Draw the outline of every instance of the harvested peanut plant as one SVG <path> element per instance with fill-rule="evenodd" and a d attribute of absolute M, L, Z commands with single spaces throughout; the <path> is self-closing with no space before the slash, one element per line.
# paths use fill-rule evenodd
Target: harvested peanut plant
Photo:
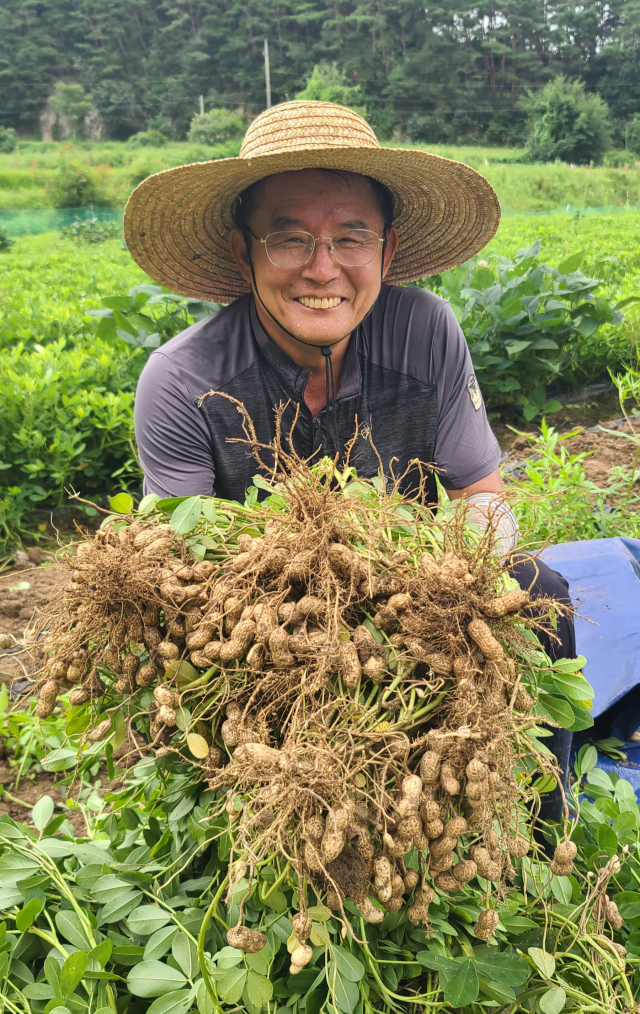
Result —
<path fill-rule="evenodd" d="M 189 995 L 202 1012 L 241 1002 L 250 1011 L 297 1008 L 298 997 L 314 996 L 305 1009 L 355 1011 L 458 1008 L 495 997 L 501 962 L 512 971 L 502 994 L 505 1003 L 538 967 L 509 949 L 500 952 L 513 897 L 530 906 L 573 875 L 575 820 L 566 805 L 564 822 L 550 833 L 557 847 L 550 865 L 531 833 L 542 793 L 555 785 L 556 770 L 537 722 L 550 716 L 547 699 L 569 710 L 577 727 L 584 727 L 590 687 L 578 671 L 584 659 L 550 665 L 534 634 L 563 607 L 550 600 L 531 601 L 500 566 L 491 529 L 482 534 L 465 526 L 464 507 L 433 517 L 417 496 L 408 502 L 380 479 L 368 482 L 326 460 L 312 467 L 278 449 L 276 467 L 244 506 L 200 497 L 169 501 L 147 498 L 137 513 L 108 516 L 96 536 L 77 546 L 63 598 L 52 605 L 36 647 L 40 669 L 37 714 L 47 719 L 60 699 L 68 701 L 71 729 L 83 735 L 78 757 L 114 736 L 129 743 L 134 776 L 129 788 L 111 799 L 117 812 L 172 782 L 192 803 L 163 829 L 154 815 L 144 831 L 146 876 L 175 835 L 159 905 L 174 897 L 172 885 L 208 848 L 221 863 L 209 860 L 198 887 L 213 894 L 198 933 L 199 978 Z M 465 914 L 457 958 L 445 947 L 447 910 Z M 405 951 L 384 961 L 384 937 L 402 925 Z M 615 903 L 603 891 L 589 900 L 616 927 Z M 289 954 L 281 968 L 280 1000 L 270 970 L 283 941 Z M 135 997 L 159 995 L 145 990 L 131 971 L 128 988 Z M 187 826 L 192 844 L 177 847 L 175 834 Z M 136 907 L 118 917 L 136 927 Z M 129 817 L 131 843 L 140 831 L 138 821 Z M 386 967 L 405 962 L 406 976 Z M 256 456 L 270 452 L 251 440 Z"/>

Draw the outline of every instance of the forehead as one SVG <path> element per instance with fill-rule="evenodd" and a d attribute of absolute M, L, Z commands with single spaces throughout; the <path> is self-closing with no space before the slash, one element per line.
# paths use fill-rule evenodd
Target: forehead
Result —
<path fill-rule="evenodd" d="M 346 171 L 331 171 L 315 169 L 308 169 L 281 173 L 265 178 L 256 186 L 254 213 L 264 219 L 287 218 L 297 219 L 321 216 L 340 217 L 351 212 L 360 217 L 364 215 L 373 220 L 381 219 L 377 196 L 369 179 L 359 174 Z"/>

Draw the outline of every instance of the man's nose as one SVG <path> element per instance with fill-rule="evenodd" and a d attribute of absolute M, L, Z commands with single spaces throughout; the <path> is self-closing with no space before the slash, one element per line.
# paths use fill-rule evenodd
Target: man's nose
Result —
<path fill-rule="evenodd" d="M 300 275 L 304 278 L 325 284 L 339 276 L 341 272 L 341 268 L 336 263 L 332 257 L 329 250 L 330 240 L 326 239 L 317 239 L 314 251 L 310 260 L 303 268 Z"/>

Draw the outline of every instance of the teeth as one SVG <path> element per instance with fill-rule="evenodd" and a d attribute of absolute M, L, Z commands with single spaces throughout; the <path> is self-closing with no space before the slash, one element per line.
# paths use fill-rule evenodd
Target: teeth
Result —
<path fill-rule="evenodd" d="M 322 298 L 304 297 L 299 297 L 298 301 L 308 308 L 319 309 L 327 309 L 338 305 L 341 301 L 341 297 L 326 297 Z"/>

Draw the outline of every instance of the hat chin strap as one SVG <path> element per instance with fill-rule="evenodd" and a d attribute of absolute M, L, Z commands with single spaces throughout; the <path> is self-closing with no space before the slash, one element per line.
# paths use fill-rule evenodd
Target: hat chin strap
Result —
<path fill-rule="evenodd" d="M 339 450 L 339 439 L 335 407 L 335 381 L 332 354 L 333 347 L 340 343 L 352 333 L 350 332 L 330 344 L 321 346 L 320 350 L 325 362 L 325 393 L 327 409 L 331 424 L 329 428 L 334 445 L 332 449 L 328 449 L 330 454 L 336 454 Z M 316 344 L 300 338 L 292 333 L 277 320 L 265 304 L 259 292 L 255 275 L 250 246 L 250 237 L 247 230 L 243 230 L 253 289 L 255 295 L 261 306 L 270 319 L 278 328 L 295 341 L 310 347 L 319 348 Z M 385 236 L 381 260 L 381 285 L 383 280 L 384 252 L 386 241 Z M 368 318 L 373 308 L 374 302 L 360 322 L 361 323 Z"/>

